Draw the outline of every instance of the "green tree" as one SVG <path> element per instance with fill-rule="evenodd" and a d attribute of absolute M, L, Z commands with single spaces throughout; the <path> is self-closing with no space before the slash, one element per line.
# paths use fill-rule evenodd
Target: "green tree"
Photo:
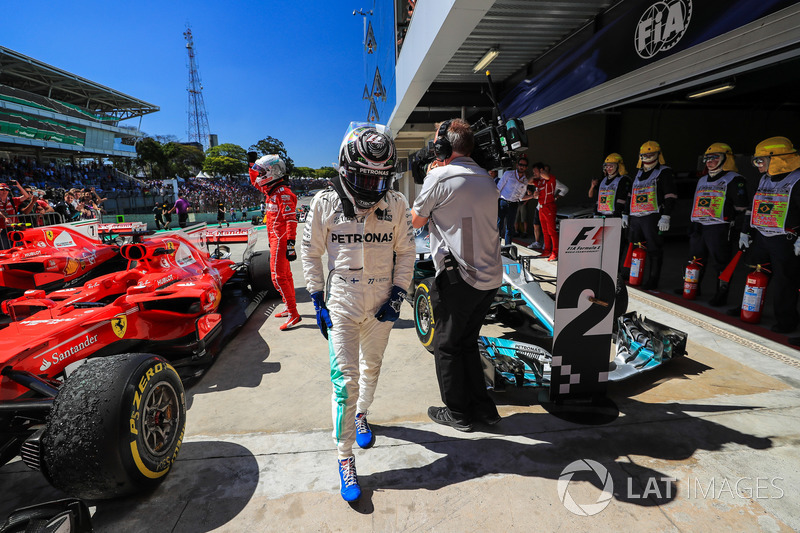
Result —
<path fill-rule="evenodd" d="M 310 177 L 315 176 L 316 172 L 314 168 L 308 167 L 294 167 L 293 171 L 292 171 L 291 175 L 297 177 Z"/>
<path fill-rule="evenodd" d="M 209 149 L 206 153 L 206 157 L 203 163 L 203 170 L 210 175 L 223 175 L 229 177 L 237 176 L 243 174 L 247 171 L 247 155 L 245 150 L 240 146 L 230 143 L 224 143 Z"/>
<path fill-rule="evenodd" d="M 189 176 L 194 176 L 197 172 L 201 168 L 206 157 L 203 151 L 195 146 L 181 144 L 176 142 L 169 142 L 161 147 L 169 162 L 169 166 L 170 176 L 176 175 L 184 177 Z"/>
<path fill-rule="evenodd" d="M 236 176 L 242 173 L 244 167 L 241 162 L 226 156 L 208 156 L 203 163 L 203 170 L 208 174 L 212 176 L 216 176 L 220 175 L 230 177 Z"/>
<path fill-rule="evenodd" d="M 293 160 L 289 157 L 283 142 L 275 138 L 269 136 L 250 146 L 249 151 L 255 151 L 261 156 L 271 154 L 279 155 L 285 161 L 286 167 L 287 175 L 294 175 L 294 165 Z"/>
<path fill-rule="evenodd" d="M 331 166 L 326 167 L 322 167 L 316 170 L 315 173 L 316 177 L 321 178 L 329 179 L 337 175 L 337 171 Z"/>
<path fill-rule="evenodd" d="M 169 170 L 169 158 L 165 155 L 161 143 L 151 137 L 145 137 L 136 144 L 137 157 L 136 162 L 145 172 L 145 175 L 148 175 L 147 169 L 151 170 L 148 177 L 157 179 L 166 177 Z"/>

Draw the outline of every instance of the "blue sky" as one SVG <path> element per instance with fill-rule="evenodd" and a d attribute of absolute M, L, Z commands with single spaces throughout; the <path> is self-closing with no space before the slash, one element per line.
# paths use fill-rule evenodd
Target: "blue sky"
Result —
<path fill-rule="evenodd" d="M 218 134 L 220 143 L 232 142 L 245 148 L 268 135 L 281 140 L 296 165 L 316 168 L 334 163 L 339 145 L 350 120 L 365 120 L 369 107 L 361 98 L 366 77 L 362 49 L 363 27 L 362 16 L 353 16 L 353 9 L 372 9 L 372 0 L 261 1 L 127 2 L 91 1 L 49 2 L 37 0 L 13 2 L 6 0 L 0 22 L 0 45 L 161 107 L 159 112 L 122 124 L 131 124 L 151 135 L 172 135 L 187 141 L 188 59 L 183 33 L 188 22 L 191 26 L 211 132 Z"/>

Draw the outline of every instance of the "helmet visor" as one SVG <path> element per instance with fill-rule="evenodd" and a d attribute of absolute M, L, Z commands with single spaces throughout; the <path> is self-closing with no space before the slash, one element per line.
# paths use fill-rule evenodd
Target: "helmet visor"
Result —
<path fill-rule="evenodd" d="M 380 171 L 369 169 L 353 169 L 347 168 L 345 174 L 345 180 L 355 192 L 361 195 L 365 195 L 374 194 L 381 195 L 387 191 L 391 183 L 392 172 L 388 171 Z"/>

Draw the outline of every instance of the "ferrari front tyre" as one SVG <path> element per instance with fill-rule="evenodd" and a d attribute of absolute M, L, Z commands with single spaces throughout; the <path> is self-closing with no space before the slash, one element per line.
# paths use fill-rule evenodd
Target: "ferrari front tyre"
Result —
<path fill-rule="evenodd" d="M 53 486 L 69 494 L 86 499 L 108 499 L 152 488 L 161 483 L 175 461 L 181 446 L 185 430 L 186 412 L 184 389 L 176 371 L 166 360 L 158 356 L 138 353 L 90 359 L 80 366 L 66 381 L 56 398 L 42 438 L 42 470 Z"/>
<path fill-rule="evenodd" d="M 415 329 L 418 337 L 423 346 L 432 354 L 434 350 L 434 345 L 435 325 L 431 300 L 431 292 L 434 286 L 434 278 L 427 278 L 420 282 L 415 292 L 413 301 Z"/>
<path fill-rule="evenodd" d="M 251 285 L 253 289 L 258 292 L 265 291 L 270 295 L 278 294 L 272 281 L 270 261 L 270 250 L 264 250 L 253 254 L 249 262 L 248 272 Z"/>

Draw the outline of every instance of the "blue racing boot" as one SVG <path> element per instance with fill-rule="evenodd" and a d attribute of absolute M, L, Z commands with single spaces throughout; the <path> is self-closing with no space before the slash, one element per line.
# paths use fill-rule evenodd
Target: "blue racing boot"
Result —
<path fill-rule="evenodd" d="M 356 434 L 356 442 L 360 448 L 365 449 L 371 448 L 375 441 L 375 437 L 366 419 L 366 413 L 360 413 L 355 416 Z"/>
<path fill-rule="evenodd" d="M 338 460 L 340 480 L 340 492 L 344 500 L 348 502 L 352 502 L 358 500 L 361 495 L 361 490 L 358 482 L 355 464 L 355 456 L 350 458 Z"/>

